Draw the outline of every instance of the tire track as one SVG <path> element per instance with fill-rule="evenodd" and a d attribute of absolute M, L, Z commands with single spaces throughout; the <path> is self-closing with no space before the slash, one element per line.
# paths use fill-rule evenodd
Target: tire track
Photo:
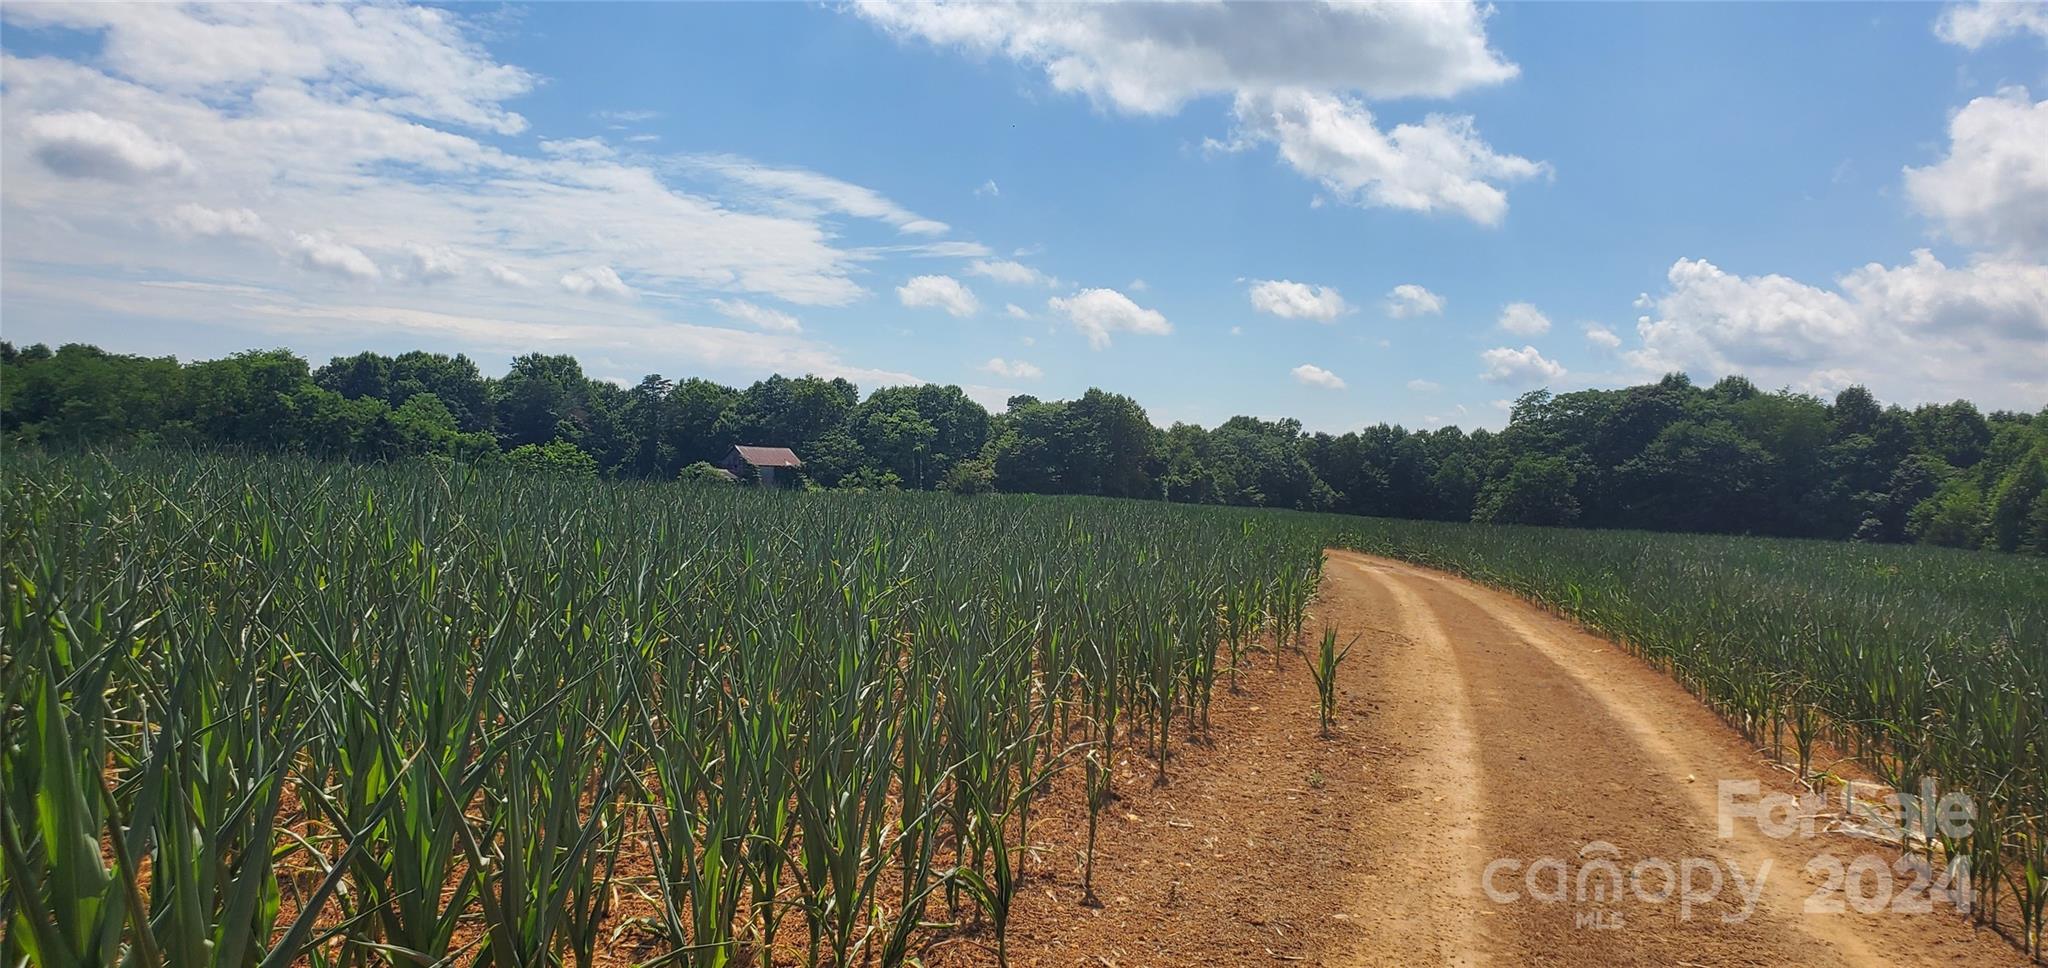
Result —
<path fill-rule="evenodd" d="M 1410 725 L 1399 737 L 1404 759 L 1396 765 L 1396 791 L 1419 808 L 1397 819 L 1393 856 L 1380 858 L 1383 868 L 1407 872 L 1435 872 L 1435 878 L 1412 879 L 1399 890 L 1373 892 L 1367 923 L 1402 927 L 1406 936 L 1394 964 L 1491 965 L 1494 945 L 1484 935 L 1480 877 L 1489 858 L 1478 828 L 1483 807 L 1477 743 L 1464 682 L 1452 645 L 1431 608 L 1410 589 L 1381 570 L 1353 562 L 1385 600 L 1385 606 L 1367 605 L 1373 621 L 1390 621 L 1408 643 L 1391 675 L 1381 675 L 1375 689 L 1397 682 L 1402 691 L 1384 697 Z M 1369 939 L 1353 958 L 1376 963 L 1381 957 Z M 1384 657 L 1395 654 L 1386 638 L 1363 645 Z"/>
<path fill-rule="evenodd" d="M 1442 643 L 1430 653 L 1452 664 L 1463 691 L 1432 710 L 1471 736 L 1469 765 L 1431 764 L 1447 776 L 1476 776 L 1478 821 L 1455 835 L 1497 858 L 1585 860 L 1584 850 L 1610 845 L 1621 868 L 1658 859 L 1749 876 L 1752 883 L 1728 884 L 1687 912 L 1668 902 L 1642 903 L 1639 895 L 1592 907 L 1599 915 L 1588 925 L 1585 903 L 1530 903 L 1525 884 L 1496 881 L 1526 894 L 1513 904 L 1489 904 L 1486 939 L 1504 962 L 1555 964 L 1829 965 L 2024 964 L 2025 960 L 2000 938 L 1973 930 L 1954 914 L 1807 914 L 1805 900 L 1819 882 L 1804 867 L 1822 853 L 1868 853 L 1872 845 L 1839 838 L 1782 841 L 1765 838 L 1753 823 L 1738 823 L 1731 838 L 1718 831 L 1719 780 L 1756 780 L 1769 791 L 1779 774 L 1675 682 L 1612 645 L 1507 594 L 1403 563 L 1333 552 L 1332 557 L 1365 575 L 1406 614 L 1408 628 Z M 1437 729 L 1431 722 L 1377 723 L 1392 736 Z M 1405 889 L 1396 883 L 1370 886 L 1376 895 Z M 1404 683 L 1381 679 L 1375 687 L 1399 693 Z M 1755 891 L 1753 907 L 1741 899 L 1743 891 Z"/>

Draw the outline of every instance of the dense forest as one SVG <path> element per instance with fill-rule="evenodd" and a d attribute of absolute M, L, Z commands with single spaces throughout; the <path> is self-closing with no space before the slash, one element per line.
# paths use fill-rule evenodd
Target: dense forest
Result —
<path fill-rule="evenodd" d="M 1095 389 L 1066 402 L 1017 395 L 995 414 L 950 385 L 888 386 L 864 397 L 845 379 L 769 377 L 744 389 L 651 375 L 630 388 L 585 376 L 573 356 L 532 354 L 515 359 L 505 377 L 485 377 L 470 358 L 425 352 L 335 358 L 317 369 L 287 350 L 254 351 L 202 362 L 112 354 L 88 345 L 14 347 L 0 342 L 0 425 L 10 446 L 130 443 L 272 450 L 359 461 L 422 457 L 503 464 L 514 470 L 660 479 L 700 476 L 735 443 L 793 447 L 812 486 L 1066 493 L 1325 510 L 1395 517 L 1927 543 L 2048 555 L 2048 413 L 1981 412 L 1967 401 L 1903 410 L 1853 386 L 1829 401 L 1789 391 L 1765 392 L 1738 376 L 1701 388 L 1680 374 L 1626 389 L 1524 394 L 1503 431 L 1411 430 L 1382 424 L 1338 436 L 1304 432 L 1299 421 L 1234 417 L 1212 430 L 1180 422 L 1161 431 L 1132 398 Z"/>

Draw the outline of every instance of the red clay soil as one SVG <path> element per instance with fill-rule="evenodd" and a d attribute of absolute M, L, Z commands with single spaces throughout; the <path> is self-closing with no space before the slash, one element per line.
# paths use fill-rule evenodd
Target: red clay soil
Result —
<path fill-rule="evenodd" d="M 1310 629 L 1329 623 L 1362 638 L 1341 671 L 1336 734 L 1319 738 L 1314 689 L 1299 654 L 1259 655 L 1242 696 L 1216 695 L 1212 745 L 1177 744 L 1170 785 L 1152 787 L 1149 762 L 1130 760 L 1117 774 L 1123 799 L 1105 810 L 1094 878 L 1101 909 L 1081 907 L 1079 778 L 1064 776 L 1031 833 L 1032 871 L 1012 920 L 1009 960 L 1017 966 L 1124 966 L 1304 963 L 1336 965 L 2023 965 L 2028 961 L 2000 936 L 1972 926 L 1941 899 L 1914 913 L 1927 895 L 1892 868 L 1896 849 L 1823 831 L 1772 839 L 1752 820 L 1737 820 L 1724 837 L 1717 821 L 1719 781 L 1758 781 L 1760 792 L 1789 791 L 1789 778 L 1673 681 L 1609 643 L 1507 594 L 1398 562 L 1333 551 Z M 986 932 L 941 939 L 920 953 L 927 965 L 993 963 Z M 1579 891 L 1577 874 L 1597 860 L 1612 861 L 1624 884 L 1601 899 Z M 1660 861 L 1693 880 L 1690 904 L 1668 893 Z M 1831 892 L 1826 871 L 1835 864 L 1861 872 Z"/>

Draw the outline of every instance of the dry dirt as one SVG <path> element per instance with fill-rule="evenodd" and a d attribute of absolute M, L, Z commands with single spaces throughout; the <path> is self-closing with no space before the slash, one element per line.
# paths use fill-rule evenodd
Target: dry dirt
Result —
<path fill-rule="evenodd" d="M 1105 811 L 1095 879 L 1102 909 L 1080 907 L 1078 780 L 1065 777 L 1031 834 L 1034 870 L 1013 917 L 1012 964 L 1109 966 L 1301 963 L 1339 965 L 2021 965 L 2027 962 L 2009 943 L 1937 902 L 1924 914 L 1879 904 L 1912 880 L 1889 871 L 1896 850 L 1832 833 L 1773 839 L 1745 820 L 1723 837 L 1717 823 L 1718 782 L 1756 780 L 1764 792 L 1789 790 L 1785 774 L 1672 681 L 1611 644 L 1507 594 L 1398 562 L 1333 551 L 1310 631 L 1328 623 L 1362 637 L 1341 672 L 1340 715 L 1334 736 L 1318 737 L 1313 687 L 1298 654 L 1259 655 L 1242 696 L 1216 695 L 1213 743 L 1178 745 L 1169 786 L 1151 787 L 1148 763 L 1130 762 L 1118 774 L 1123 799 Z M 1546 856 L 1574 875 L 1597 854 L 1643 877 L 1604 902 L 1532 898 L 1524 871 Z M 920 953 L 926 964 L 989 963 L 986 934 L 945 938 Z M 1655 860 L 1689 864 L 1699 902 L 1657 901 L 1666 886 Z M 1866 855 L 1859 894 L 1830 893 L 1818 867 Z M 1482 885 L 1490 861 L 1521 860 L 1493 877 L 1494 897 Z M 1822 906 L 1846 900 L 1841 914 L 1808 910 L 1817 891 Z M 1557 868 L 1545 865 L 1536 887 L 1549 891 Z M 1746 916 L 1740 892 L 1761 889 Z"/>

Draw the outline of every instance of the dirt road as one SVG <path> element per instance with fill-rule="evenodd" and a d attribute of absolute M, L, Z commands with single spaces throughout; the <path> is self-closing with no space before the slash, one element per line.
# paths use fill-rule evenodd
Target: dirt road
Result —
<path fill-rule="evenodd" d="M 1032 839 L 1036 874 L 1020 902 L 1010 946 L 1015 964 L 1136 966 L 1300 962 L 1339 965 L 2026 965 L 2006 941 L 1971 926 L 1877 844 L 1823 832 L 1772 838 L 1753 818 L 1720 824 L 1723 781 L 1756 781 L 1755 791 L 1731 790 L 1729 803 L 1752 806 L 1790 779 L 1674 683 L 1617 648 L 1513 597 L 1435 572 L 1349 553 L 1331 553 L 1312 628 L 1328 622 L 1363 636 L 1341 674 L 1342 713 L 1335 737 L 1317 738 L 1313 692 L 1299 656 L 1263 657 L 1243 696 L 1218 697 L 1213 745 L 1189 747 L 1173 764 L 1174 782 L 1155 790 L 1137 763 L 1120 780 L 1126 798 L 1108 810 L 1095 876 L 1102 910 L 1079 908 L 1076 797 L 1062 796 Z M 977 960 L 967 938 L 954 951 L 930 951 L 934 961 Z"/>

